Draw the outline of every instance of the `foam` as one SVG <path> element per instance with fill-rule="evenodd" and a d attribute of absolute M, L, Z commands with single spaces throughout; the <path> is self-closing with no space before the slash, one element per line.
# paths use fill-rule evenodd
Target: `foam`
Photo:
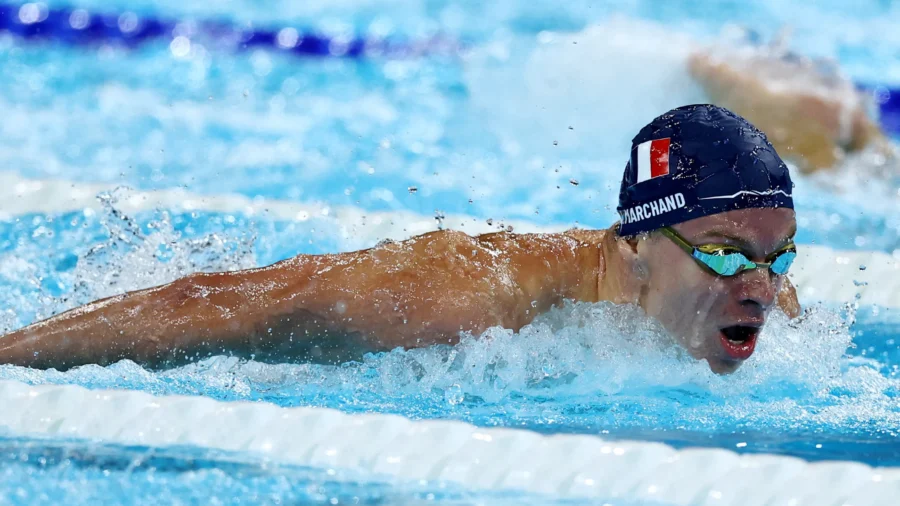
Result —
<path fill-rule="evenodd" d="M 852 340 L 845 316 L 820 307 L 793 321 L 774 312 L 763 331 L 755 354 L 733 375 L 722 377 L 681 351 L 657 323 L 635 306 L 575 303 L 545 313 L 517 332 L 497 327 L 478 336 L 463 335 L 456 346 L 437 346 L 366 355 L 361 361 L 337 365 L 298 363 L 270 364 L 224 356 L 213 357 L 172 369 L 152 371 L 126 360 L 107 367 L 90 365 L 62 371 L 0 366 L 0 380 L 14 380 L 34 384 L 75 384 L 94 389 L 135 389 L 160 395 L 201 395 L 219 400 L 259 400 L 287 406 L 299 405 L 335 408 L 350 412 L 390 412 L 414 419 L 453 418 L 476 424 L 553 429 L 589 433 L 614 428 L 616 436 L 678 442 L 682 433 L 726 436 L 718 445 L 742 442 L 752 448 L 768 439 L 758 428 L 792 437 L 801 434 L 829 448 L 806 453 L 817 460 L 840 454 L 841 442 L 889 449 L 889 443 L 872 441 L 873 435 L 891 433 L 900 423 L 895 396 L 900 381 L 883 371 L 892 364 L 846 354 Z M 866 461 L 894 463 L 896 459 Z"/>
<path fill-rule="evenodd" d="M 520 51 L 508 54 L 511 41 L 502 41 L 474 50 L 463 69 L 473 105 L 490 112 L 484 117 L 495 129 L 520 143 L 549 147 L 551 134 L 560 141 L 553 156 L 561 150 L 581 156 L 628 152 L 632 135 L 661 112 L 689 103 L 703 102 L 703 92 L 687 73 L 687 59 L 697 44 L 691 38 L 656 23 L 619 16 L 612 17 L 576 33 L 541 32 L 535 37 L 533 49 L 523 56 Z M 618 154 L 610 166 L 621 167 L 624 162 Z M 522 83 L 514 87 L 496 85 L 510 82 Z M 612 97 L 630 96 L 628 100 L 616 100 Z M 523 61 L 505 62 L 518 58 Z"/>

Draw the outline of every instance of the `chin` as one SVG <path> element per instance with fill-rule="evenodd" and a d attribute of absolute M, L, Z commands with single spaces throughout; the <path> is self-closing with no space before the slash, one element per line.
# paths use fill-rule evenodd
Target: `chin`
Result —
<path fill-rule="evenodd" d="M 712 372 L 722 375 L 730 374 L 734 372 L 742 365 L 743 361 L 717 359 L 713 358 L 706 358 L 707 362 Z"/>

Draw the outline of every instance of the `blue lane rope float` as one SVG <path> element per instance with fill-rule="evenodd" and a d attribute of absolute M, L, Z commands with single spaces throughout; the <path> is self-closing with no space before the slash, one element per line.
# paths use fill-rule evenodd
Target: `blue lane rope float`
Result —
<path fill-rule="evenodd" d="M 134 47 L 151 42 L 173 41 L 179 37 L 198 40 L 207 45 L 226 51 L 240 51 L 263 49 L 284 52 L 303 57 L 344 58 L 358 59 L 372 57 L 405 58 L 438 54 L 450 55 L 458 53 L 463 47 L 459 42 L 449 37 L 437 36 L 420 41 L 352 36 L 331 36 L 291 27 L 273 28 L 257 28 L 250 25 L 238 25 L 222 21 L 180 21 L 127 11 L 122 13 L 92 12 L 82 8 L 51 8 L 40 1 L 22 4 L 0 3 L 0 35 L 7 33 L 28 40 L 49 41 L 63 44 L 95 46 L 107 44 Z M 861 84 L 860 89 L 873 94 L 879 113 L 879 120 L 883 129 L 894 136 L 900 136 L 900 89 Z"/>
<path fill-rule="evenodd" d="M 127 11 L 122 13 L 92 12 L 82 8 L 51 8 L 42 3 L 9 4 L 0 2 L 0 34 L 6 33 L 29 40 L 48 41 L 71 45 L 118 45 L 128 47 L 136 47 L 143 44 L 186 37 L 220 49 L 235 51 L 258 49 L 270 49 L 304 57 L 337 57 L 353 59 L 376 56 L 399 58 L 438 54 L 455 54 L 461 46 L 452 39 L 442 36 L 416 41 L 346 35 L 332 36 L 291 27 L 275 29 L 233 24 L 221 21 L 180 21 Z"/>
<path fill-rule="evenodd" d="M 890 88 L 882 86 L 863 86 L 862 89 L 872 94 L 878 107 L 880 126 L 887 132 L 895 136 L 900 136 L 900 88 Z"/>

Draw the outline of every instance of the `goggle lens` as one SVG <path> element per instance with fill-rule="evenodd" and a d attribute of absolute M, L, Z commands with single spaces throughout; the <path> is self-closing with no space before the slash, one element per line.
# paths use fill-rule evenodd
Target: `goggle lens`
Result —
<path fill-rule="evenodd" d="M 714 253 L 707 253 L 695 248 L 693 251 L 692 256 L 701 262 L 714 272 L 722 276 L 733 276 L 745 270 L 749 270 L 758 267 L 758 264 L 750 260 L 742 253 L 738 251 L 733 251 L 721 250 Z M 778 254 L 769 266 L 772 272 L 777 275 L 786 275 L 796 257 L 796 251 L 789 250 Z"/>
<path fill-rule="evenodd" d="M 786 275 L 797 255 L 795 251 L 786 251 L 778 255 L 772 263 L 770 268 L 776 275 Z"/>
<path fill-rule="evenodd" d="M 733 276 L 745 269 L 751 269 L 757 266 L 743 254 L 737 251 L 725 252 L 725 251 L 715 254 L 705 253 L 695 248 L 693 256 L 716 273 L 723 276 Z"/>
<path fill-rule="evenodd" d="M 772 258 L 772 262 L 753 262 L 739 249 L 730 245 L 708 244 L 696 246 L 684 239 L 677 231 L 670 227 L 662 227 L 660 232 L 674 242 L 683 250 L 689 254 L 698 262 L 715 274 L 728 277 L 736 275 L 744 271 L 763 267 L 767 268 L 776 275 L 786 275 L 796 257 L 796 251 L 793 241 L 766 259 Z"/>

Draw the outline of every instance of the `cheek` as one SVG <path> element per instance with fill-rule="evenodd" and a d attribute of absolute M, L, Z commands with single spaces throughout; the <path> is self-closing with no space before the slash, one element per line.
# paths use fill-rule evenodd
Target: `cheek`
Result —
<path fill-rule="evenodd" d="M 679 250 L 678 255 L 656 258 L 649 265 L 648 293 L 652 301 L 662 310 L 665 306 L 683 306 L 690 303 L 690 299 L 694 297 L 709 284 L 707 275 L 701 271 L 692 259 Z"/>
<path fill-rule="evenodd" d="M 682 258 L 675 259 L 662 263 L 657 263 L 652 270 L 648 288 L 646 309 L 649 315 L 657 317 L 670 331 L 685 333 L 703 326 L 708 316 L 718 314 L 729 297 L 726 285 L 720 280 L 708 274 L 696 265 L 694 260 L 682 254 Z"/>

